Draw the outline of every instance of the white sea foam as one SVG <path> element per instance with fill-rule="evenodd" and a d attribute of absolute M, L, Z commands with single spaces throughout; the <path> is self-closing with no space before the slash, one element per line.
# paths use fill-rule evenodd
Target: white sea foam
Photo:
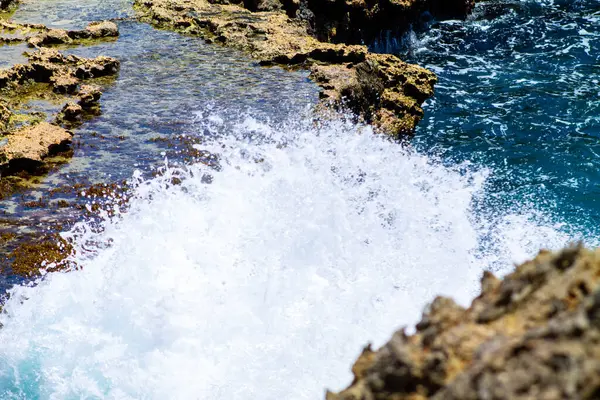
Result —
<path fill-rule="evenodd" d="M 481 196 L 487 172 L 464 168 L 448 169 L 372 134 L 369 129 L 338 121 L 317 128 L 308 123 L 291 122 L 277 127 L 248 118 L 234 128 L 232 135 L 202 147 L 220 154 L 219 172 L 199 163 L 183 169 L 168 169 L 162 177 L 140 183 L 128 213 L 105 223 L 103 233 L 93 234 L 84 224 L 72 233 L 80 252 L 76 260 L 83 268 L 75 272 L 50 274 L 35 287 L 15 287 L 0 319 L 0 399 L 322 399 L 325 387 L 339 389 L 350 382 L 349 367 L 367 340 L 379 346 L 401 325 L 415 323 L 425 303 L 438 294 L 452 295 L 463 304 L 474 294 L 482 268 L 508 269 L 512 261 L 530 256 L 541 246 L 558 247 L 569 239 L 551 227 L 540 227 L 533 217 L 515 208 L 515 215 L 476 215 L 471 208 L 473 196 Z M 199 122 L 220 125 L 231 118 L 214 115 Z M 95 243 L 111 243 L 98 249 L 94 258 L 84 253 Z M 172 173 L 186 177 L 180 186 L 168 185 Z"/>

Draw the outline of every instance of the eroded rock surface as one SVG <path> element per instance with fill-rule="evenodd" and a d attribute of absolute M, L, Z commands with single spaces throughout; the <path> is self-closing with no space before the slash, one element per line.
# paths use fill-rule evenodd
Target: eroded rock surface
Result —
<path fill-rule="evenodd" d="M 35 47 L 59 44 L 77 44 L 84 40 L 110 38 L 116 38 L 119 34 L 117 25 L 113 22 L 109 21 L 103 21 L 101 22 L 92 22 L 84 30 L 76 30 L 46 29 L 41 31 L 30 37 L 25 38 L 30 46 Z"/>
<path fill-rule="evenodd" d="M 488 272 L 482 277 L 482 292 L 466 310 L 447 298 L 437 297 L 425 312 L 415 335 L 406 335 L 403 330 L 396 332 L 388 343 L 376 352 L 367 346 L 353 367 L 354 382 L 341 393 L 327 393 L 327 400 L 476 399 L 600 399 L 600 250 L 592 251 L 576 247 L 553 253 L 543 251 L 534 259 L 516 268 L 515 272 L 500 280 Z"/>
<path fill-rule="evenodd" d="M 350 109 L 366 122 L 371 123 L 381 131 L 397 138 L 409 136 L 424 113 L 420 105 L 432 94 L 436 78 L 433 73 L 423 68 L 405 63 L 395 56 L 370 53 L 365 46 L 323 42 L 311 34 L 310 24 L 304 19 L 289 16 L 293 4 L 272 2 L 239 2 L 196 0 L 136 0 L 135 3 L 142 19 L 161 26 L 187 33 L 199 35 L 206 39 L 245 51 L 265 65 L 273 64 L 311 69 L 311 77 L 323 88 L 322 97 L 324 103 L 331 104 L 338 108 Z"/>
<path fill-rule="evenodd" d="M 86 40 L 110 39 L 118 37 L 119 34 L 117 25 L 113 22 L 109 21 L 92 22 L 84 30 L 68 30 L 48 28 L 46 26 L 39 24 L 17 23 L 0 19 L 0 42 L 5 43 L 13 43 L 26 42 L 32 47 L 48 46 L 62 44 L 67 44 L 72 45 L 81 44 L 82 40 Z"/>
<path fill-rule="evenodd" d="M 56 148 L 63 148 L 70 136 L 64 128 L 75 127 L 86 113 L 97 114 L 101 92 L 98 86 L 82 84 L 87 80 L 117 74 L 119 67 L 119 61 L 113 58 L 100 56 L 93 59 L 64 54 L 55 49 L 47 47 L 56 44 L 74 44 L 82 40 L 92 40 L 118 36 L 118 29 L 114 23 L 105 21 L 91 24 L 84 30 L 72 31 L 49 29 L 42 25 L 28 24 L 18 24 L 0 19 L 0 30 L 3 35 L 11 34 L 10 38 L 2 36 L 4 42 L 9 40 L 26 42 L 36 49 L 29 53 L 24 53 L 29 61 L 25 64 L 17 64 L 8 69 L 0 70 L 0 142 L 5 144 L 0 150 L 0 176 L 19 172 L 18 166 L 27 169 L 38 164 Z M 54 117 L 37 113 L 22 112 L 27 102 L 35 98 L 35 93 L 42 98 L 49 97 L 47 92 L 51 92 L 54 100 L 63 99 L 65 105 L 60 113 Z M 28 88 L 40 83 L 33 95 Z M 49 135 L 45 140 L 39 135 Z M 53 119 L 54 125 L 48 124 Z"/>
<path fill-rule="evenodd" d="M 63 148 L 70 143 L 72 134 L 63 128 L 46 122 L 42 122 L 35 125 L 25 127 L 14 132 L 7 136 L 3 143 L 0 143 L 0 168 L 19 168 L 14 164 L 18 163 L 26 165 L 30 165 L 42 162 L 43 158 L 50 154 Z"/>

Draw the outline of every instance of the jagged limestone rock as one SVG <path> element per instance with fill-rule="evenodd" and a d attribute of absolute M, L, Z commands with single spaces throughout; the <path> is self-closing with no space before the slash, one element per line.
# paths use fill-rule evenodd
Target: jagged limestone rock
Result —
<path fill-rule="evenodd" d="M 461 308 L 450 299 L 439 297 L 426 309 L 414 335 L 406 335 L 403 330 L 396 332 L 388 343 L 376 352 L 367 346 L 353 367 L 355 379 L 347 389 L 337 394 L 329 392 L 326 400 L 333 400 L 472 399 L 600 399 L 600 249 L 595 251 L 574 247 L 555 253 L 543 251 L 534 259 L 517 267 L 515 271 L 501 280 L 486 271 L 482 279 L 482 291 L 468 309 Z"/>

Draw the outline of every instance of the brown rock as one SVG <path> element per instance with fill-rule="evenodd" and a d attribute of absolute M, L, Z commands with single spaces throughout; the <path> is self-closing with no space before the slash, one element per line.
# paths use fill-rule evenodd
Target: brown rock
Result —
<path fill-rule="evenodd" d="M 80 44 L 82 39 L 92 40 L 118 37 L 119 34 L 117 25 L 110 21 L 91 22 L 84 30 L 72 30 L 52 29 L 42 25 L 22 24 L 5 21 L 0 21 L 0 28 L 18 32 L 9 37 L 0 36 L 0 40 L 7 42 L 18 42 L 26 41 L 32 47 L 46 47 L 61 44 Z"/>
<path fill-rule="evenodd" d="M 408 336 L 402 331 L 397 332 L 387 344 L 377 351 L 368 353 L 369 361 L 364 363 L 364 351 L 353 369 L 355 379 L 349 388 L 337 394 L 329 392 L 326 400 L 375 399 L 382 400 L 419 399 L 594 399 L 600 397 L 600 250 L 591 251 L 575 247 L 557 253 L 541 252 L 536 259 L 522 265 L 501 281 L 488 272 L 482 278 L 482 293 L 466 310 L 445 298 L 438 298 L 428 307 L 414 335 Z"/>
<path fill-rule="evenodd" d="M 317 38 L 323 41 L 350 43 L 370 43 L 384 32 L 391 32 L 398 36 L 407 31 L 415 21 L 419 21 L 420 16 L 425 12 L 429 12 L 438 19 L 456 18 L 463 19 L 471 12 L 474 6 L 474 0 L 372 0 L 368 1 L 360 0 L 341 0 L 329 1 L 299 0 L 297 4 L 289 1 L 284 2 L 288 14 L 306 20 Z"/>
<path fill-rule="evenodd" d="M 90 38 L 95 38 L 118 37 L 119 33 L 117 25 L 113 22 L 109 21 L 101 21 L 99 22 L 93 22 L 88 25 L 85 30 L 89 33 Z"/>
<path fill-rule="evenodd" d="M 81 79 L 87 79 L 94 78 L 116 74 L 120 65 L 119 61 L 113 58 L 104 56 L 100 56 L 92 60 L 78 64 L 75 73 L 76 76 Z"/>
<path fill-rule="evenodd" d="M 63 107 L 57 118 L 57 121 L 62 122 L 75 122 L 81 119 L 83 113 L 83 109 L 81 105 L 70 102 Z"/>
<path fill-rule="evenodd" d="M 82 85 L 79 91 L 78 95 L 79 99 L 78 103 L 81 107 L 85 108 L 89 108 L 97 106 L 102 94 L 100 87 L 95 85 Z"/>
<path fill-rule="evenodd" d="M 422 68 L 405 63 L 396 57 L 390 55 L 368 54 L 365 61 L 357 64 L 337 65 L 315 65 L 312 70 L 311 77 L 324 89 L 322 98 L 349 109 L 358 114 L 367 122 L 371 123 L 379 130 L 397 138 L 410 135 L 424 114 L 420 104 L 433 94 L 433 86 L 437 80 L 434 74 Z"/>
<path fill-rule="evenodd" d="M 0 71 L 0 87 L 3 91 L 4 101 L 0 101 L 0 130 L 7 135 L 2 140 L 3 145 L 0 151 L 0 169 L 3 175 L 15 174 L 24 169 L 34 173 L 43 172 L 43 168 L 39 168 L 43 157 L 54 149 L 62 149 L 70 139 L 70 134 L 62 128 L 44 122 L 14 131 L 16 125 L 11 122 L 13 113 L 10 109 L 22 109 L 22 96 L 19 95 L 21 86 L 29 81 L 48 83 L 54 92 L 61 94 L 78 94 L 80 104 L 66 104 L 54 120 L 71 128 L 81 122 L 84 110 L 86 115 L 96 115 L 100 112 L 97 104 L 101 94 L 98 87 L 90 85 L 82 85 L 83 81 L 88 78 L 112 74 L 118 71 L 119 62 L 113 58 L 103 57 L 88 59 L 71 55 L 65 55 L 53 49 L 42 47 L 27 55 L 29 63 L 16 65 L 9 69 Z M 49 116 L 22 113 L 30 123 L 45 120 Z"/>
<path fill-rule="evenodd" d="M 36 125 L 23 128 L 7 136 L 5 144 L 0 147 L 0 166 L 6 165 L 17 160 L 22 161 L 35 162 L 39 162 L 56 148 L 64 146 L 71 141 L 72 134 L 59 126 L 53 125 L 46 122 L 42 122 Z"/>
<path fill-rule="evenodd" d="M 59 29 L 50 29 L 45 32 L 39 34 L 28 39 L 28 44 L 33 47 L 45 46 L 59 44 L 71 44 L 73 41 L 69 35 L 67 31 Z"/>
<path fill-rule="evenodd" d="M 28 80 L 43 83 L 51 83 L 56 92 L 63 93 L 72 93 L 80 80 L 109 75 L 116 74 L 119 67 L 119 61 L 113 58 L 100 56 L 94 59 L 88 59 L 71 55 L 66 56 L 56 50 L 47 48 L 41 48 L 28 55 L 29 63 L 24 65 L 18 64 L 9 69 L 0 71 L 0 89 L 14 87 Z"/>
<path fill-rule="evenodd" d="M 10 122 L 10 120 L 13 115 L 13 114 L 8 107 L 6 103 L 2 100 L 0 100 L 0 132 L 4 132 L 8 129 Z"/>
<path fill-rule="evenodd" d="M 54 73 L 50 79 L 50 82 L 53 88 L 56 93 L 65 94 L 72 94 L 76 92 L 78 86 L 80 81 L 72 74 L 67 72 L 68 73 Z"/>

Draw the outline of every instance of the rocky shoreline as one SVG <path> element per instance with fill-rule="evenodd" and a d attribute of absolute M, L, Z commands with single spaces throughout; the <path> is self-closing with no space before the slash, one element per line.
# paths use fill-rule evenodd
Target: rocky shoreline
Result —
<path fill-rule="evenodd" d="M 373 125 L 376 130 L 398 139 L 409 137 L 423 115 L 422 103 L 432 95 L 436 78 L 433 73 L 421 67 L 404 62 L 394 55 L 371 53 L 366 46 L 352 43 L 338 43 L 345 36 L 339 34 L 327 38 L 332 41 L 321 41 L 325 27 L 319 22 L 323 8 L 315 8 L 311 2 L 264 1 L 260 2 L 211 2 L 204 0 L 136 0 L 135 5 L 141 19 L 161 28 L 171 29 L 187 34 L 199 35 L 208 41 L 239 49 L 247 53 L 263 65 L 278 65 L 291 68 L 302 68 L 311 70 L 310 78 L 322 88 L 321 101 L 325 106 L 348 111 L 358 116 L 360 120 Z M 391 5 L 397 17 L 412 18 L 422 9 L 422 2 L 408 2 Z M 375 18 L 384 14 L 377 6 L 371 11 L 363 9 Z M 327 30 L 338 31 L 332 26 Z"/>
<path fill-rule="evenodd" d="M 342 3 L 328 11 L 311 2 L 268 1 L 264 2 L 224 2 L 147 0 L 135 2 L 138 18 L 159 27 L 200 36 L 206 40 L 242 50 L 264 66 L 277 65 L 289 68 L 310 70 L 310 78 L 321 87 L 320 115 L 326 117 L 330 110 L 338 110 L 372 125 L 376 130 L 397 139 L 409 138 L 423 114 L 421 104 L 432 95 L 436 76 L 422 67 L 405 63 L 393 55 L 371 53 L 366 46 L 353 43 L 371 39 L 374 33 L 358 29 L 364 34 L 359 38 L 341 33 L 358 28 L 356 24 L 380 24 L 384 29 L 383 15 L 391 17 L 390 21 L 404 21 L 403 30 L 409 27 L 408 23 L 426 9 L 439 10 L 438 1 L 394 3 L 376 2 L 372 4 Z M 94 22 L 80 30 L 52 29 L 40 24 L 18 23 L 10 21 L 10 12 L 16 9 L 15 2 L 7 3 L 8 15 L 0 19 L 0 42 L 4 45 L 23 45 L 33 49 L 25 53 L 27 63 L 15 65 L 0 72 L 0 199 L 20 190 L 26 190 L 33 178 L 47 173 L 58 158 L 64 163 L 71 153 L 72 129 L 100 113 L 101 88 L 93 83 L 98 77 L 117 75 L 120 62 L 113 58 L 100 56 L 93 59 L 64 55 L 59 49 L 93 44 L 99 41 L 114 40 L 119 34 L 116 23 L 105 21 Z M 61 104 L 54 114 L 29 111 L 28 103 L 36 99 L 49 100 L 54 104 Z M 462 4 L 453 16 L 464 17 L 470 10 L 469 1 Z M 334 9 L 342 14 L 327 16 L 331 24 L 324 26 L 322 16 Z M 342 18 L 343 9 L 353 6 L 352 19 Z M 37 265 L 32 265 L 29 274 L 37 272 Z"/>
<path fill-rule="evenodd" d="M 52 168 L 68 161 L 72 154 L 73 129 L 79 126 L 86 120 L 100 114 L 101 86 L 97 84 L 98 79 L 114 79 L 119 72 L 120 60 L 103 56 L 88 58 L 64 54 L 62 50 L 116 39 L 119 34 L 117 25 L 113 22 L 105 21 L 92 22 L 85 29 L 77 30 L 51 29 L 42 24 L 16 23 L 9 19 L 18 6 L 18 2 L 6 1 L 0 4 L 0 8 L 5 15 L 0 16 L 0 46 L 23 46 L 28 49 L 24 54 L 27 63 L 16 64 L 0 71 L 0 201 L 16 192 L 25 191 Z M 56 235 L 48 235 L 32 240 L 26 235 L 17 235 L 13 229 L 0 234 L 0 248 L 7 253 L 0 256 L 3 272 L 24 277 L 37 275 L 42 261 L 51 259 L 55 261 L 66 256 L 65 245 Z M 48 102 L 55 111 L 45 112 L 37 111 L 31 104 L 38 101 Z M 1 218 L 2 227 L 15 223 Z"/>

